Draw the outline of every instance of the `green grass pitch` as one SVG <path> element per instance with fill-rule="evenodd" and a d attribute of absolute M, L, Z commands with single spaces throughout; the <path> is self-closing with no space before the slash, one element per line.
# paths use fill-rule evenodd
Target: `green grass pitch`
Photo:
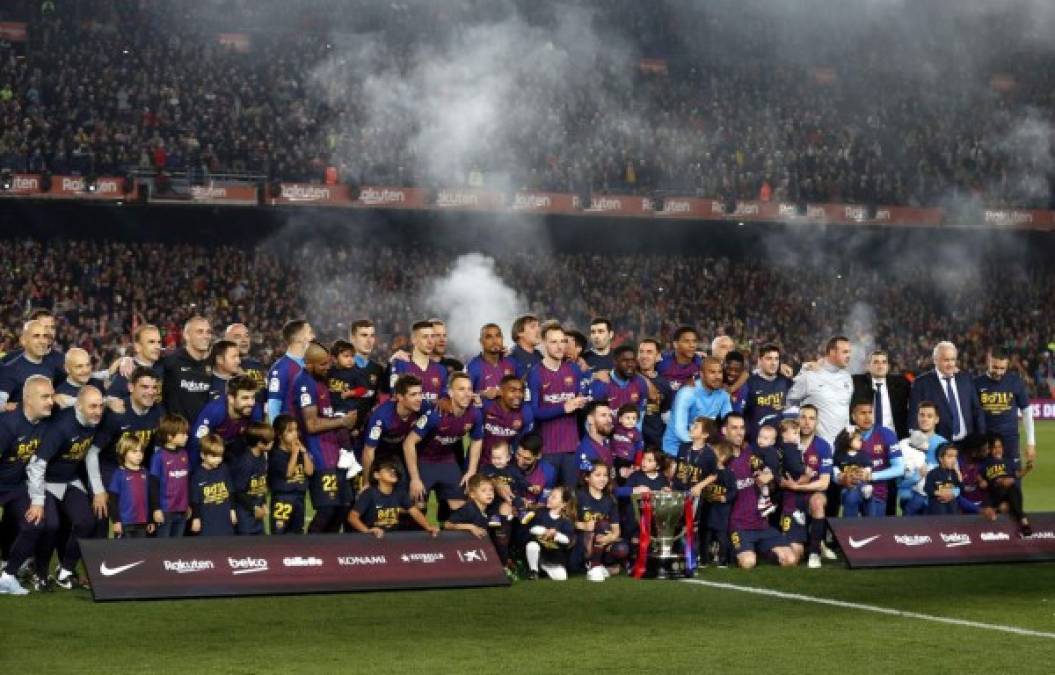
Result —
<path fill-rule="evenodd" d="M 227 673 L 302 672 L 722 672 L 813 673 L 842 672 L 933 673 L 1052 672 L 1055 661 L 1055 563 L 850 571 L 838 563 L 816 570 L 763 567 L 750 571 L 706 569 L 701 579 L 991 625 L 956 625 L 908 616 L 873 613 L 858 607 L 830 606 L 686 583 L 615 578 L 598 585 L 576 577 L 567 582 L 517 582 L 511 588 L 96 604 L 85 591 L 33 594 L 24 598 L 0 597 L 0 673 L 77 672 Z M 1025 482 L 1027 510 L 1055 510 L 1055 423 L 1038 424 L 1039 466 Z M 1006 633 L 993 625 L 1053 634 L 1049 636 Z"/>

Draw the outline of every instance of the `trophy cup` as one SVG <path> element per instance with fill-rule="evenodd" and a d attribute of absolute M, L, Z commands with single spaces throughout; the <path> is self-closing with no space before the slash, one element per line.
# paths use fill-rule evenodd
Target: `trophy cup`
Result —
<path fill-rule="evenodd" d="M 633 501 L 640 520 L 651 509 L 650 534 L 646 575 L 659 579 L 671 579 L 685 571 L 685 557 L 682 551 L 677 550 L 676 544 L 685 534 L 683 523 L 685 511 L 685 494 L 680 492 L 653 492 L 647 495 L 633 495 Z M 647 496 L 650 509 L 643 507 Z M 643 531 L 647 524 L 641 522 Z"/>

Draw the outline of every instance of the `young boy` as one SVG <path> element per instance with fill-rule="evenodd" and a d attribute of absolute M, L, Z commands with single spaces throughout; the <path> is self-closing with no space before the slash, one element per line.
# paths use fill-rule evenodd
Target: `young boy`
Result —
<path fill-rule="evenodd" d="M 154 524 L 150 521 L 149 506 L 149 482 L 147 473 L 142 467 L 144 452 L 141 444 L 134 436 L 122 436 L 117 444 L 116 451 L 120 465 L 113 475 L 108 487 L 111 517 L 113 521 L 113 532 L 117 538 L 143 538 L 154 531 Z"/>
<path fill-rule="evenodd" d="M 166 414 L 161 418 L 155 438 L 158 448 L 152 456 L 149 475 L 151 506 L 157 537 L 183 537 L 189 510 L 189 489 L 191 469 L 186 448 L 189 425 L 187 420 L 180 414 Z"/>
<path fill-rule="evenodd" d="M 732 445 L 725 441 L 720 441 L 714 445 L 717 468 L 716 478 L 703 494 L 709 505 L 706 524 L 706 534 L 700 550 L 709 556 L 713 543 L 715 550 L 714 560 L 721 569 L 728 566 L 730 557 L 729 534 L 729 518 L 733 501 L 736 499 L 737 491 L 736 478 L 728 467 L 734 453 Z"/>
<path fill-rule="evenodd" d="M 776 444 L 777 436 L 777 428 L 767 423 L 759 429 L 756 440 L 755 455 L 761 458 L 764 465 L 756 474 L 767 470 L 774 477 L 781 475 L 781 453 Z M 758 508 L 762 516 L 767 518 L 777 511 L 771 491 L 774 479 L 770 479 L 770 483 L 761 487 L 758 502 Z"/>
<path fill-rule="evenodd" d="M 634 466 L 640 466 L 640 455 L 644 448 L 644 442 L 641 433 L 638 429 L 638 409 L 635 403 L 628 403 L 621 406 L 617 412 L 617 421 L 611 434 L 610 448 L 614 459 L 617 481 L 621 484 L 629 474 Z"/>
<path fill-rule="evenodd" d="M 237 516 L 236 535 L 260 535 L 264 533 L 264 523 L 268 513 L 267 503 L 268 487 L 267 483 L 268 465 L 268 453 L 273 446 L 274 432 L 271 426 L 263 422 L 252 422 L 243 433 L 244 446 L 248 449 L 234 457 L 230 470 L 234 493 L 235 511 Z"/>
<path fill-rule="evenodd" d="M 924 490 L 928 499 L 928 514 L 933 515 L 955 515 L 959 513 L 957 500 L 962 488 L 962 480 L 958 467 L 958 452 L 956 446 L 948 443 L 937 449 L 937 457 L 939 465 L 928 472 L 925 481 Z"/>
<path fill-rule="evenodd" d="M 331 348 L 331 352 L 334 362 L 327 375 L 327 382 L 331 397 L 331 403 L 335 414 L 346 415 L 356 408 L 356 399 L 362 392 L 356 390 L 357 385 L 355 377 L 355 350 L 352 344 L 343 340 L 336 340 Z"/>
<path fill-rule="evenodd" d="M 401 515 L 406 514 L 420 527 L 434 536 L 439 532 L 438 528 L 430 524 L 420 509 L 412 503 L 409 493 L 405 490 L 397 488 L 401 476 L 397 461 L 385 459 L 373 467 L 370 486 L 360 493 L 353 508 L 348 515 L 348 524 L 357 532 L 371 534 L 380 539 L 387 532 L 398 528 Z"/>
<path fill-rule="evenodd" d="M 218 434 L 208 434 L 200 439 L 201 465 L 195 473 L 191 481 L 190 503 L 192 512 L 191 531 L 202 536 L 229 536 L 234 534 L 234 526 L 238 519 L 233 507 L 232 494 L 233 490 L 229 472 L 223 463 L 224 453 L 224 442 Z"/>
<path fill-rule="evenodd" d="M 1023 497 L 1021 487 L 1016 478 L 1020 479 L 1029 473 L 1034 466 L 1028 461 L 1023 469 L 1016 471 L 1012 462 L 1004 458 L 1003 442 L 1000 436 L 993 434 L 989 438 L 989 456 L 980 463 L 980 477 L 979 484 L 987 493 L 987 501 L 982 513 L 990 520 L 996 520 L 996 512 L 1005 502 L 1012 518 L 1019 523 L 1022 535 L 1026 537 L 1032 536 L 1032 529 L 1023 509 Z"/>
<path fill-rule="evenodd" d="M 484 463 L 478 473 L 491 481 L 497 498 L 503 503 L 518 511 L 523 511 L 525 504 L 524 499 L 518 496 L 527 490 L 519 473 L 510 465 L 511 449 L 507 441 L 498 441 L 491 449 L 489 463 Z"/>

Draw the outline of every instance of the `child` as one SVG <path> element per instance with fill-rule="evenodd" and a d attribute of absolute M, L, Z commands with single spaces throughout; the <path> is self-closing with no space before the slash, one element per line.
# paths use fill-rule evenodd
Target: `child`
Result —
<path fill-rule="evenodd" d="M 265 422 L 251 422 L 243 434 L 243 442 L 247 450 L 236 455 L 232 461 L 230 470 L 234 493 L 235 511 L 237 516 L 236 535 L 260 535 L 264 533 L 264 522 L 268 515 L 267 498 L 268 453 L 272 448 L 275 435 L 272 427 Z"/>
<path fill-rule="evenodd" d="M 525 546 L 525 556 L 529 570 L 527 579 L 536 580 L 540 569 L 552 580 L 563 581 L 567 579 L 567 566 L 568 553 L 572 545 L 575 532 L 574 518 L 575 512 L 574 499 L 567 487 L 559 485 L 549 491 L 544 508 L 539 510 L 530 529 L 531 540 Z"/>
<path fill-rule="evenodd" d="M 754 454 L 762 460 L 764 467 L 756 471 L 756 477 L 767 472 L 771 477 L 768 482 L 759 489 L 758 510 L 765 519 L 776 512 L 776 506 L 771 495 L 771 486 L 775 477 L 780 474 L 781 457 L 780 452 L 776 445 L 777 429 L 769 423 L 759 429 L 756 439 L 756 446 Z"/>
<path fill-rule="evenodd" d="M 737 494 L 736 478 L 728 466 L 734 455 L 734 447 L 725 440 L 715 443 L 714 450 L 718 469 L 716 475 L 716 479 L 703 494 L 710 505 L 706 523 L 706 534 L 701 545 L 701 551 L 709 555 L 714 545 L 714 560 L 721 569 L 729 565 L 730 551 L 728 525 L 732 504 Z"/>
<path fill-rule="evenodd" d="M 154 531 L 154 523 L 150 522 L 149 513 L 149 482 L 147 473 L 142 467 L 144 452 L 141 443 L 133 436 L 122 436 L 117 443 L 116 452 L 119 462 L 119 467 L 114 473 L 108 486 L 110 513 L 113 520 L 113 532 L 117 538 L 143 538 Z"/>
<path fill-rule="evenodd" d="M 717 465 L 713 449 L 708 445 L 708 441 L 716 431 L 714 420 L 703 417 L 697 417 L 689 429 L 690 442 L 680 444 L 674 463 L 671 479 L 673 489 L 681 491 L 691 491 L 697 498 L 707 486 L 714 482 L 717 469 Z"/>
<path fill-rule="evenodd" d="M 781 441 L 781 468 L 785 477 L 798 484 L 806 484 L 816 478 L 816 474 L 805 465 L 802 450 L 799 446 L 801 439 L 800 425 L 797 419 L 784 419 L 778 424 Z M 805 528 L 808 508 L 809 494 L 786 488 L 781 495 L 781 531 L 786 534 L 797 528 Z M 762 427 L 760 434 L 766 429 L 771 427 Z"/>
<path fill-rule="evenodd" d="M 342 416 L 346 415 L 355 409 L 357 396 L 362 396 L 363 392 L 359 389 L 355 379 L 355 350 L 352 344 L 343 340 L 336 340 L 330 351 L 334 361 L 327 375 L 327 382 L 331 395 L 332 406 L 335 414 Z"/>
<path fill-rule="evenodd" d="M 149 472 L 151 507 L 157 537 L 179 537 L 183 536 L 189 512 L 189 492 L 191 467 L 185 447 L 188 440 L 189 422 L 180 414 L 166 414 L 160 420 L 156 437 L 158 448 L 153 454 Z"/>
<path fill-rule="evenodd" d="M 508 565 L 512 509 L 511 505 L 505 501 L 495 504 L 495 485 L 492 479 L 478 473 L 468 480 L 468 499 L 465 504 L 453 512 L 444 526 L 445 529 L 467 531 L 479 538 L 490 536 L 500 560 L 504 565 Z"/>
<path fill-rule="evenodd" d="M 631 474 L 632 468 L 640 465 L 640 456 L 644 448 L 643 438 L 638 428 L 638 416 L 639 412 L 636 404 L 628 403 L 620 407 L 617 412 L 617 420 L 612 432 L 610 446 L 613 456 L 617 480 L 620 484 Z"/>
<path fill-rule="evenodd" d="M 304 503 L 306 488 L 306 479 L 314 473 L 313 461 L 301 442 L 297 422 L 291 415 L 284 414 L 276 417 L 273 426 L 274 437 L 276 441 L 274 449 L 269 453 L 267 482 L 272 492 L 270 520 L 270 534 L 302 534 L 305 516 Z"/>
<path fill-rule="evenodd" d="M 840 432 L 835 440 L 833 456 L 833 465 L 836 482 L 842 486 L 841 501 L 843 508 L 843 517 L 861 517 L 866 509 L 866 501 L 871 498 L 871 484 L 867 482 L 871 472 L 871 458 L 860 451 L 864 439 L 860 431 L 847 428 Z"/>
<path fill-rule="evenodd" d="M 640 468 L 631 474 L 624 485 L 617 487 L 614 491 L 615 496 L 620 499 L 622 510 L 621 518 L 622 530 L 630 542 L 632 554 L 637 543 L 640 529 L 638 516 L 632 501 L 632 495 L 648 493 L 654 491 L 670 490 L 670 483 L 665 473 L 667 455 L 659 450 L 651 448 L 643 451 Z"/>
<path fill-rule="evenodd" d="M 1021 487 L 1016 478 L 1022 478 L 1032 470 L 1032 463 L 1028 461 L 1022 470 L 1014 471 L 1012 462 L 1005 459 L 1002 439 L 994 434 L 989 437 L 989 456 L 981 462 L 979 469 L 980 473 L 979 485 L 987 492 L 987 499 L 983 514 L 990 520 L 996 520 L 996 511 L 1006 503 L 1012 518 L 1019 523 L 1022 535 L 1026 537 L 1032 536 L 1032 528 L 1023 510 L 1023 497 Z"/>
<path fill-rule="evenodd" d="M 957 500 L 962 488 L 962 479 L 959 473 L 958 464 L 958 451 L 955 445 L 947 443 L 938 448 L 937 455 L 939 465 L 928 472 L 925 481 L 924 489 L 928 499 L 928 514 L 933 515 L 955 515 L 959 513 Z"/>
<path fill-rule="evenodd" d="M 371 475 L 371 483 L 357 498 L 355 505 L 348 515 L 348 523 L 357 532 L 371 534 L 380 539 L 388 531 L 396 529 L 399 525 L 401 515 L 405 513 L 424 530 L 435 536 L 439 532 L 438 528 L 430 524 L 420 509 L 412 503 L 408 491 L 397 487 L 401 477 L 399 465 L 394 460 L 383 460 L 373 468 Z"/>
<path fill-rule="evenodd" d="M 987 501 L 987 491 L 981 487 L 982 474 L 980 470 L 981 464 L 988 456 L 988 443 L 986 437 L 981 434 L 970 434 L 958 442 L 960 475 L 963 483 L 960 496 L 957 500 L 961 513 L 970 514 L 981 513 Z"/>
<path fill-rule="evenodd" d="M 629 554 L 629 547 L 620 537 L 619 510 L 615 500 L 609 492 L 610 477 L 607 466 L 596 463 L 583 479 L 584 485 L 576 492 L 576 520 L 575 527 L 578 532 L 573 567 L 577 569 L 585 565 L 588 581 L 604 581 L 625 562 Z"/>
<path fill-rule="evenodd" d="M 510 464 L 510 447 L 508 441 L 496 441 L 491 449 L 489 461 L 480 468 L 479 474 L 491 481 L 497 497 L 501 502 L 517 510 L 524 510 L 524 499 L 518 495 L 527 489 L 526 484 L 522 485 L 522 479 Z"/>
<path fill-rule="evenodd" d="M 915 429 L 906 440 L 901 441 L 900 446 L 905 468 L 904 474 L 898 482 L 898 500 L 901 507 L 902 515 L 907 516 L 921 515 L 927 511 L 927 502 L 925 490 L 925 484 L 927 476 L 930 470 L 927 465 L 927 455 L 929 448 L 929 440 L 924 432 Z"/>
<path fill-rule="evenodd" d="M 224 445 L 222 438 L 216 434 L 209 434 L 199 439 L 201 465 L 195 473 L 191 481 L 190 503 L 192 512 L 191 531 L 202 536 L 233 536 L 237 518 L 232 499 L 232 485 L 229 472 L 223 463 Z"/>

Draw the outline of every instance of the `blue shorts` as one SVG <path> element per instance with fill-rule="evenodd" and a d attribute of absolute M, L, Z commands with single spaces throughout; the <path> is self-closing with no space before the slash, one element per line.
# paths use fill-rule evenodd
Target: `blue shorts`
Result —
<path fill-rule="evenodd" d="M 343 479 L 344 470 L 333 469 L 328 471 L 316 471 L 309 479 L 309 489 L 314 509 L 346 505 L 351 501 L 347 481 Z"/>
<path fill-rule="evenodd" d="M 784 513 L 780 519 L 780 531 L 787 544 L 790 543 L 806 544 L 808 540 L 808 531 L 806 525 L 801 525 L 796 522 L 791 514 Z"/>
<path fill-rule="evenodd" d="M 302 534 L 304 529 L 305 506 L 303 493 L 274 493 L 271 500 L 270 519 L 270 531 L 272 535 L 287 534 Z"/>
<path fill-rule="evenodd" d="M 424 486 L 426 494 L 435 490 L 438 499 L 445 500 L 465 500 L 466 496 L 464 490 L 460 484 L 463 474 L 458 464 L 453 462 L 432 463 L 434 462 L 418 462 L 418 467 L 420 478 Z"/>
<path fill-rule="evenodd" d="M 774 527 L 769 527 L 763 530 L 735 530 L 730 532 L 730 540 L 734 555 L 749 552 L 755 552 L 762 556 L 768 556 L 775 547 L 785 546 L 789 543 Z"/>

